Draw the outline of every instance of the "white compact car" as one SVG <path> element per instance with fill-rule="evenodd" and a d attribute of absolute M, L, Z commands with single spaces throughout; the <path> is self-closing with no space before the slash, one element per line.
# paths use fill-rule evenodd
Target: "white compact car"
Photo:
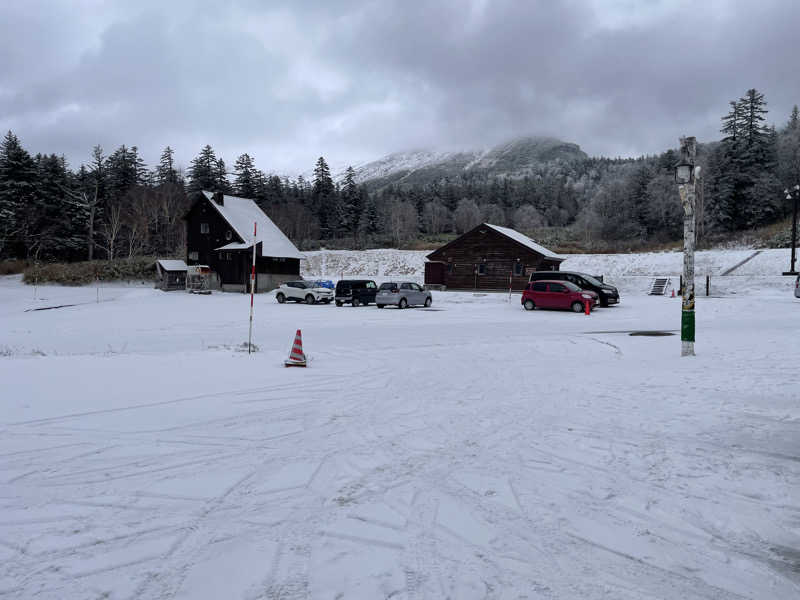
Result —
<path fill-rule="evenodd" d="M 281 284 L 276 293 L 276 300 L 282 304 L 288 300 L 309 304 L 322 303 L 329 304 L 333 299 L 333 290 L 323 287 L 318 287 L 315 282 L 299 281 L 292 281 Z"/>

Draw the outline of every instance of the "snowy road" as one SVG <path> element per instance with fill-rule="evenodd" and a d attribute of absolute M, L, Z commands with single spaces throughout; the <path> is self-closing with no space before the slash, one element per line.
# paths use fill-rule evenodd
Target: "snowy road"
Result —
<path fill-rule="evenodd" d="M 433 310 L 399 310 L 275 304 L 268 296 L 257 297 L 255 339 L 261 350 L 251 357 L 234 349 L 246 339 L 248 299 L 231 293 L 200 297 L 135 288 L 108 288 L 98 305 L 94 288 L 41 288 L 46 301 L 31 301 L 31 290 L 6 277 L 0 285 L 0 373 L 3 412 L 0 416 L 0 598 L 229 599 L 357 598 L 776 599 L 800 597 L 800 302 L 782 291 L 728 298 L 698 298 L 698 357 L 681 360 L 679 337 L 630 337 L 631 330 L 676 330 L 680 317 L 679 299 L 624 296 L 622 305 L 586 315 L 520 309 L 516 295 L 435 294 Z M 310 369 L 282 367 L 296 328 L 302 328 Z M 79 306 L 33 312 L 24 309 L 69 300 Z"/>

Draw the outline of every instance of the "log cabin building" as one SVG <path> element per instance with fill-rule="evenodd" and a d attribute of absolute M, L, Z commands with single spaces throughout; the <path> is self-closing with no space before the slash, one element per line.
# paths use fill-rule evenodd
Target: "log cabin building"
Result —
<path fill-rule="evenodd" d="M 528 282 L 531 272 L 545 270 L 559 270 L 561 262 L 565 259 L 513 229 L 483 223 L 428 255 L 425 265 L 425 286 L 440 286 L 444 289 L 465 290 L 508 290 L 509 286 L 514 290 L 522 290 Z"/>
<path fill-rule="evenodd" d="M 256 245 L 256 292 L 263 292 L 276 288 L 283 282 L 300 278 L 300 260 L 305 258 L 292 243 L 253 200 L 226 195 L 219 192 L 202 191 L 195 194 L 188 212 L 184 217 L 187 243 L 186 265 L 208 265 L 215 274 L 220 290 L 229 291 L 248 292 L 252 265 L 254 240 Z M 256 226 L 256 234 L 254 238 L 254 222 Z"/>

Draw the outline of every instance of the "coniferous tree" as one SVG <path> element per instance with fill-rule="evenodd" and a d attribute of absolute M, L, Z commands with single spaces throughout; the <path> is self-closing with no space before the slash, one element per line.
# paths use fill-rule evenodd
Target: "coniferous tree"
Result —
<path fill-rule="evenodd" d="M 155 181 L 157 185 L 170 184 L 177 184 L 179 180 L 178 172 L 175 168 L 173 158 L 174 152 L 168 145 L 162 153 L 159 164 L 156 168 Z"/>
<path fill-rule="evenodd" d="M 219 158 L 216 163 L 214 173 L 215 191 L 220 191 L 225 194 L 231 193 L 231 188 L 225 163 L 223 159 Z"/>
<path fill-rule="evenodd" d="M 9 130 L 0 146 L 0 252 L 11 252 L 18 255 L 21 251 L 28 257 L 33 248 L 37 234 L 35 229 L 36 185 L 36 166 L 34 161 L 26 150 L 21 145 L 17 137 Z"/>
<path fill-rule="evenodd" d="M 188 172 L 189 177 L 188 192 L 193 193 L 204 190 L 209 191 L 214 191 L 217 185 L 217 159 L 211 145 L 206 145 L 201 149 L 200 153 L 196 158 L 192 160 Z"/>
<path fill-rule="evenodd" d="M 332 224 L 336 217 L 335 212 L 335 188 L 328 165 L 323 157 L 319 157 L 316 163 L 314 171 L 314 179 L 311 191 L 311 212 L 317 219 L 319 226 L 321 237 L 328 237 L 332 232 Z"/>
<path fill-rule="evenodd" d="M 246 153 L 239 156 L 236 161 L 234 166 L 235 178 L 234 177 L 233 191 L 237 196 L 245 198 L 254 198 L 258 195 L 256 187 L 258 176 L 251 157 Z M 264 174 L 260 174 L 262 179 Z"/>
<path fill-rule="evenodd" d="M 75 184 L 74 179 L 69 172 L 64 158 L 53 155 L 46 156 L 36 155 L 37 175 L 37 193 L 38 221 L 36 225 L 37 232 L 43 236 L 38 245 L 38 251 L 43 256 L 53 260 L 75 259 L 86 242 L 83 234 L 88 216 L 86 209 L 83 205 L 72 200 Z"/>
<path fill-rule="evenodd" d="M 361 202 L 361 194 L 355 179 L 355 172 L 351 165 L 346 171 L 340 194 L 339 209 L 339 215 L 340 223 L 345 234 L 355 234 L 358 230 L 360 215 L 362 209 Z"/>

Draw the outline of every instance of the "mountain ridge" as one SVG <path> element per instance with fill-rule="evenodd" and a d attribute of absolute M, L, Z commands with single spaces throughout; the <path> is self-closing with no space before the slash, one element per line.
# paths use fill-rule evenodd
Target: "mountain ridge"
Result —
<path fill-rule="evenodd" d="M 452 151 L 423 149 L 395 152 L 373 161 L 354 166 L 357 183 L 379 188 L 389 185 L 411 185 L 426 184 L 446 178 L 453 178 L 471 172 L 500 177 L 520 178 L 532 173 L 536 167 L 546 163 L 580 161 L 588 159 L 588 155 L 581 150 L 579 145 L 551 137 L 537 136 L 521 136 L 489 147 Z M 334 177 L 337 182 L 344 178 L 345 172 L 341 171 Z"/>

